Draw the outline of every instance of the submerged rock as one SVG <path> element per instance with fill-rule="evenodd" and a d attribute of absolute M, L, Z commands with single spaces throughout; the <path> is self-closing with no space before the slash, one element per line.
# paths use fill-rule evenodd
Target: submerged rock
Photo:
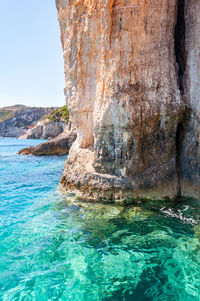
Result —
<path fill-rule="evenodd" d="M 122 206 L 124 205 L 109 203 L 111 204 L 94 203 L 86 202 L 83 200 L 78 199 L 76 196 L 72 196 L 71 194 L 67 193 L 67 195 L 63 194 L 63 200 L 64 198 L 66 204 L 71 207 L 76 206 L 79 208 L 83 209 L 84 214 L 85 218 L 93 220 L 112 220 L 116 218 L 120 218 L 124 219 L 128 222 L 132 222 L 134 218 L 136 218 L 143 221 L 144 220 L 153 215 L 153 212 L 143 206 L 140 207 L 135 204 L 127 206 Z"/>
<path fill-rule="evenodd" d="M 126 219 L 126 220 L 130 220 L 130 221 L 134 218 L 139 218 L 140 220 L 144 220 L 151 216 L 153 214 L 152 211 L 139 207 L 131 206 L 133 207 L 130 207 L 124 210 L 123 215 L 122 213 L 122 217 Z"/>

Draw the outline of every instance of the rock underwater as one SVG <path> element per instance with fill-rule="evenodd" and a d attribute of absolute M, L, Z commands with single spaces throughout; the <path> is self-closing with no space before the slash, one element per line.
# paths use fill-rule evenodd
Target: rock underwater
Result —
<path fill-rule="evenodd" d="M 65 88 L 66 102 L 72 117 L 72 121 L 77 130 L 77 138 L 70 150 L 61 181 L 63 188 L 75 190 L 81 197 L 91 200 L 131 199 L 138 197 L 149 197 L 154 198 L 175 197 L 180 194 L 200 198 L 200 149 L 199 145 L 200 119 L 200 87 L 199 83 L 200 75 L 200 25 L 198 21 L 200 14 L 200 4 L 195 0 L 128 0 L 73 0 L 69 1 L 61 0 L 55 0 L 57 5 L 64 57 L 66 83 Z"/>

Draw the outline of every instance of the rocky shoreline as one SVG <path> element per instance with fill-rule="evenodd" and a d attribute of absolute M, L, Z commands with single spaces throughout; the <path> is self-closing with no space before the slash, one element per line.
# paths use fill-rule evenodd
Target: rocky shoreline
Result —
<path fill-rule="evenodd" d="M 73 130 L 69 130 L 69 126 L 60 134 L 55 138 L 48 141 L 40 144 L 35 147 L 31 146 L 31 147 L 20 150 L 18 154 L 23 155 L 28 155 L 43 156 L 48 155 L 46 156 L 55 155 L 64 155 L 68 154 L 71 147 L 77 136 L 75 131 Z"/>

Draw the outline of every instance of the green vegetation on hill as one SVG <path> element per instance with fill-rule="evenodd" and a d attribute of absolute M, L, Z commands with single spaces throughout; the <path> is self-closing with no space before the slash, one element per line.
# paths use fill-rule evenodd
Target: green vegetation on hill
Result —
<path fill-rule="evenodd" d="M 62 107 L 57 109 L 50 114 L 49 113 L 48 118 L 50 122 L 57 121 L 62 121 L 66 123 L 68 122 L 69 118 L 69 113 L 68 109 L 66 105 L 65 105 Z"/>
<path fill-rule="evenodd" d="M 0 122 L 2 122 L 7 119 L 12 118 L 14 116 L 14 112 L 10 110 L 0 110 Z"/>
<path fill-rule="evenodd" d="M 64 107 L 58 108 L 54 108 L 52 107 L 48 109 L 52 110 L 52 112 L 42 117 L 41 120 L 48 119 L 48 121 L 52 122 L 55 121 L 61 121 L 67 123 L 69 119 L 69 112 L 66 105 L 62 106 Z M 40 108 L 24 106 L 25 105 L 13 105 L 15 106 L 3 107 L 5 108 L 0 108 L 0 122 L 2 122 L 15 116 L 15 112 L 20 111 L 22 111 L 26 109 L 40 109 Z"/>
<path fill-rule="evenodd" d="M 8 119 L 13 118 L 16 111 L 26 108 L 26 106 L 22 105 L 20 105 L 16 104 L 18 105 L 9 106 L 1 108 L 0 109 L 0 122 L 2 122 Z"/>
<path fill-rule="evenodd" d="M 0 122 L 6 121 L 6 120 L 14 117 L 16 112 L 23 112 L 27 110 L 32 110 L 30 111 L 37 110 L 48 110 L 48 112 L 52 112 L 56 111 L 59 108 L 55 107 L 51 107 L 47 108 L 43 107 L 33 107 L 17 104 L 16 105 L 4 107 L 0 108 Z M 24 125 L 19 125 L 22 126 Z M 52 113 L 48 113 L 50 114 Z"/>

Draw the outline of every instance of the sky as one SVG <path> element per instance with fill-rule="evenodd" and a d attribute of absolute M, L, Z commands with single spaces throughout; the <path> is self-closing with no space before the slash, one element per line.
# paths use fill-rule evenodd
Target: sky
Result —
<path fill-rule="evenodd" d="M 23 104 L 31 106 L 61 106 L 65 104 L 64 93 L 64 67 L 60 37 L 59 26 L 57 18 L 57 13 L 55 5 L 55 0 L 0 0 L 0 107 L 17 104 Z"/>

